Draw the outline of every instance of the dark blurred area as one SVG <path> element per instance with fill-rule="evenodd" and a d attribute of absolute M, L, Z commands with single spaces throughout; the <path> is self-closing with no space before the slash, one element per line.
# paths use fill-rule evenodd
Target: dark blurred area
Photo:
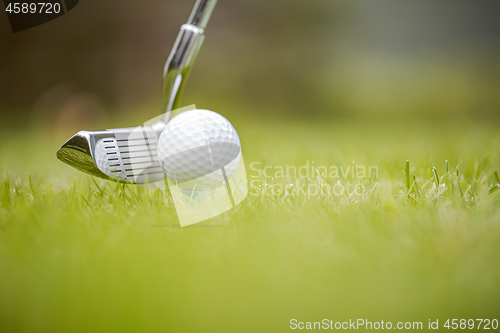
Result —
<path fill-rule="evenodd" d="M 205 45 L 186 89 L 183 105 L 195 104 L 231 116 L 313 118 L 379 117 L 384 118 L 438 117 L 498 119 L 500 114 L 500 0 L 438 0 L 434 1 L 384 0 L 314 0 L 302 1 L 280 0 L 219 0 L 208 28 Z M 19 33 L 12 34 L 5 12 L 0 17 L 0 112 L 5 124 L 34 124 L 46 126 L 83 128 L 85 124 L 103 123 L 112 128 L 109 119 L 125 116 L 145 120 L 154 117 L 161 111 L 162 69 L 180 27 L 186 21 L 196 0 L 171 0 L 113 1 L 82 0 L 74 10 L 51 22 Z"/>

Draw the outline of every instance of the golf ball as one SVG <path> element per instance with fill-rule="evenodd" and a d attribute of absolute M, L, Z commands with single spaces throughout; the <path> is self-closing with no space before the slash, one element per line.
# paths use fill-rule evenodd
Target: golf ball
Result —
<path fill-rule="evenodd" d="M 192 110 L 179 114 L 168 123 L 160 136 L 158 144 L 158 158 L 169 180 L 184 189 L 210 190 L 220 186 L 235 172 L 239 165 L 241 157 L 241 146 L 239 136 L 230 122 L 220 114 L 207 110 Z"/>

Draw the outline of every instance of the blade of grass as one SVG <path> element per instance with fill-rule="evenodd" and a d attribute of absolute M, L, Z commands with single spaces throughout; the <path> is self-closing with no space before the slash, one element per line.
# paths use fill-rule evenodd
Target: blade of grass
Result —
<path fill-rule="evenodd" d="M 456 170 L 457 180 L 457 184 L 459 191 L 459 195 L 460 199 L 463 199 L 464 197 L 462 188 L 460 180 L 459 165 L 457 165 Z"/>
<path fill-rule="evenodd" d="M 448 160 L 445 160 L 445 186 L 448 186 L 448 179 L 449 169 L 449 165 Z"/>
<path fill-rule="evenodd" d="M 436 187 L 437 188 L 438 188 L 440 184 L 439 181 L 439 177 L 437 173 L 437 171 L 435 167 L 433 167 L 432 173 L 433 171 L 434 180 Z"/>
<path fill-rule="evenodd" d="M 34 199 L 34 197 L 35 193 L 33 184 L 32 180 L 31 175 L 28 175 L 29 181 L 29 186 L 31 193 Z"/>
<path fill-rule="evenodd" d="M 413 176 L 415 187 L 416 192 L 419 197 L 420 195 L 420 189 L 419 189 L 416 177 L 416 175 L 413 175 Z"/>
<path fill-rule="evenodd" d="M 498 190 L 499 188 L 500 190 L 500 184 L 494 184 L 496 185 L 491 185 L 488 190 L 489 194 L 491 194 Z"/>
<path fill-rule="evenodd" d="M 83 201 L 85 202 L 90 209 L 94 209 L 93 208 L 84 196 L 81 194 L 80 196 Z"/>
<path fill-rule="evenodd" d="M 406 190 L 409 191 L 410 187 L 410 173 L 409 175 L 410 170 L 409 163 L 410 163 L 408 159 L 405 164 L 405 172 L 406 186 Z"/>
<path fill-rule="evenodd" d="M 100 188 L 100 187 L 97 183 L 94 177 L 91 177 L 92 180 L 95 185 L 99 191 L 99 192 L 102 198 L 104 195 L 104 190 Z"/>
<path fill-rule="evenodd" d="M 473 178 L 471 178 L 469 174 L 465 169 L 465 178 L 466 176 L 468 183 L 469 181 L 470 187 L 466 190 L 466 194 L 467 192 L 471 192 L 470 193 L 472 197 L 475 202 L 476 196 L 473 182 Z M 476 165 L 476 170 L 477 168 L 477 163 Z"/>

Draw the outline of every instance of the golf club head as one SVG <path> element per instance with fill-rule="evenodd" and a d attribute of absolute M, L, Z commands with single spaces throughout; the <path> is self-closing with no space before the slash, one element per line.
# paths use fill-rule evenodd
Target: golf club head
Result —
<path fill-rule="evenodd" d="M 152 126 L 143 126 L 135 128 L 128 128 L 98 131 L 81 131 L 69 139 L 57 152 L 57 157 L 62 161 L 74 167 L 79 170 L 100 178 L 128 183 L 141 184 L 151 183 L 166 178 L 158 161 L 157 150 L 158 138 L 166 124 L 170 120 L 172 111 L 178 108 L 183 89 L 196 60 L 203 43 L 205 36 L 204 30 L 218 0 L 197 0 L 188 23 L 182 26 L 164 69 L 163 106 L 164 119 Z"/>
<path fill-rule="evenodd" d="M 172 111 L 179 105 L 181 94 L 203 42 L 204 36 L 204 30 L 186 23 L 182 27 L 173 50 L 165 66 L 164 81 L 164 106 L 166 111 L 163 120 L 155 124 L 155 128 L 146 126 L 100 131 L 81 131 L 68 140 L 57 152 L 57 157 L 62 161 L 82 171 L 107 180 L 115 180 L 126 183 L 139 184 L 151 183 L 166 178 L 158 161 L 157 150 L 158 138 L 166 124 L 170 120 Z"/>
<path fill-rule="evenodd" d="M 124 183 L 141 184 L 152 183 L 164 179 L 165 175 L 158 160 L 157 151 L 159 133 L 165 127 L 161 121 L 152 126 L 143 126 L 132 128 L 113 129 L 97 131 L 80 131 L 67 141 L 57 152 L 57 157 L 65 163 L 83 172 L 108 180 L 118 181 Z"/>

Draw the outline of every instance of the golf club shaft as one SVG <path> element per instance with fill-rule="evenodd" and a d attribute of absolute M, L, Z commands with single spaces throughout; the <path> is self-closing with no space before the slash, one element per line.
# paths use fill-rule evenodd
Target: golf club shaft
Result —
<path fill-rule="evenodd" d="M 197 1 L 189 19 L 188 24 L 196 26 L 202 29 L 205 29 L 210 18 L 212 14 L 214 8 L 218 0 L 197 0 Z"/>
<path fill-rule="evenodd" d="M 201 48 L 205 37 L 204 29 L 208 22 L 218 0 L 197 0 L 188 22 L 182 26 L 171 53 L 164 68 L 164 73 L 163 104 L 162 113 L 166 114 L 164 123 L 169 121 L 171 111 L 177 109 L 179 105 L 183 89 Z"/>

